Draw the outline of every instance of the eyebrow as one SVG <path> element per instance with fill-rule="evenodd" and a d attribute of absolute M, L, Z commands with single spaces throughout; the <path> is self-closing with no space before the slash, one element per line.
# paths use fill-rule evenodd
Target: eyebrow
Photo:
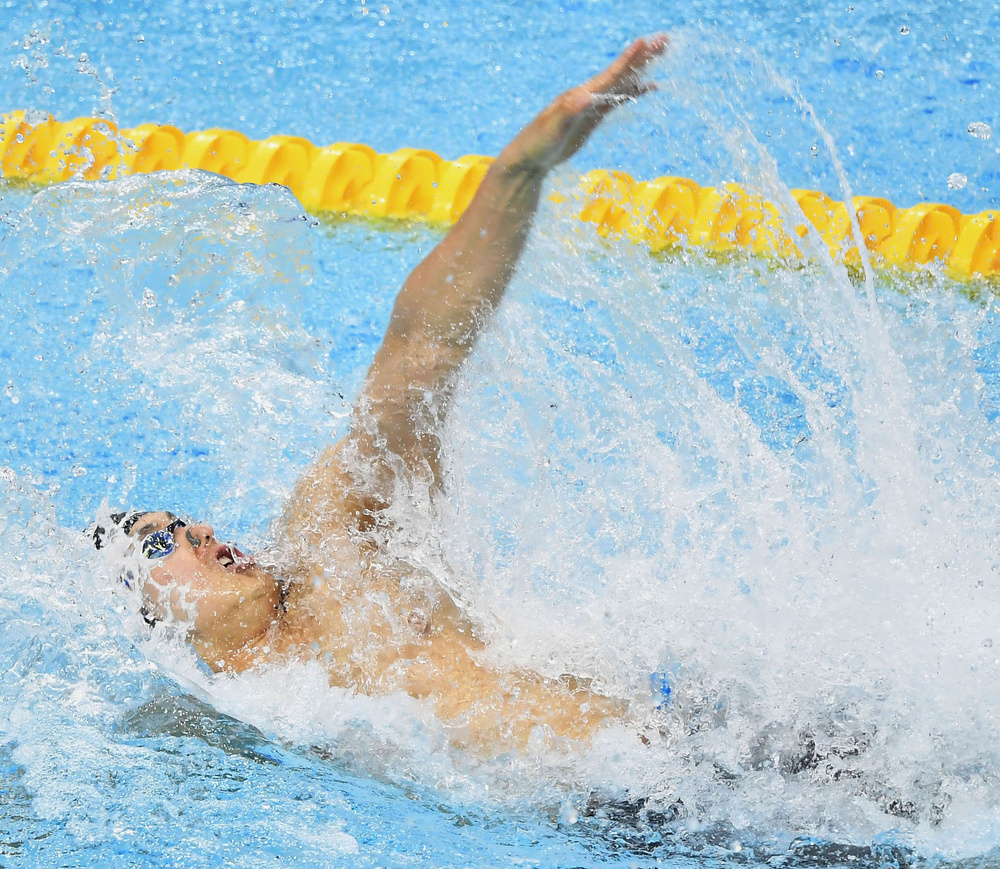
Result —
<path fill-rule="evenodd" d="M 155 531 L 169 524 L 179 518 L 169 511 L 164 511 L 167 518 L 166 522 L 150 521 L 145 522 L 137 527 L 131 528 L 127 533 L 131 536 L 142 538 Z"/>

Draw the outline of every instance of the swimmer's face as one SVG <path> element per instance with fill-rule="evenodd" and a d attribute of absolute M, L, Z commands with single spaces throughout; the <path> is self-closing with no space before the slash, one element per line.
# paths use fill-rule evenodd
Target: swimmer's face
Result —
<path fill-rule="evenodd" d="M 281 597 L 279 583 L 234 546 L 217 541 L 212 526 L 202 523 L 186 524 L 169 512 L 160 511 L 143 514 L 128 532 L 148 560 L 150 576 L 143 589 L 146 607 L 152 617 L 158 620 L 170 615 L 175 622 L 189 625 L 189 637 L 205 661 L 216 670 L 231 665 L 235 655 L 262 636 L 276 619 Z"/>

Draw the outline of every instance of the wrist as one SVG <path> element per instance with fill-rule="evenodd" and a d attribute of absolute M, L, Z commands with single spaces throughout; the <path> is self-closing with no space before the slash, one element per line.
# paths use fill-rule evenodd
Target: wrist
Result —
<path fill-rule="evenodd" d="M 526 154 L 515 140 L 503 149 L 494 164 L 494 168 L 500 173 L 509 177 L 542 180 L 548 173 L 552 167 L 540 161 L 532 155 Z"/>

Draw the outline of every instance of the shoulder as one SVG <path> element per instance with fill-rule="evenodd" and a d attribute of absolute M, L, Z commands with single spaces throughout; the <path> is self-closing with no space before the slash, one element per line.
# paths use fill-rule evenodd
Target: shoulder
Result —
<path fill-rule="evenodd" d="M 317 457 L 300 475 L 286 504 L 279 532 L 281 536 L 315 545 L 323 539 L 348 533 L 364 526 L 367 517 L 376 506 L 354 468 L 349 470 L 347 452 L 348 441 L 342 441 L 321 451 Z"/>

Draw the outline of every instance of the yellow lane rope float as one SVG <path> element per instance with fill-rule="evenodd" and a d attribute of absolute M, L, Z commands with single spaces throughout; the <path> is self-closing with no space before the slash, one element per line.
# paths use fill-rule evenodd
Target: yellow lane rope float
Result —
<path fill-rule="evenodd" d="M 215 129 L 186 133 L 172 126 L 148 124 L 121 131 L 110 121 L 87 117 L 61 123 L 46 115 L 30 116 L 19 111 L 3 116 L 0 125 L 0 169 L 4 178 L 52 184 L 78 175 L 89 180 L 191 167 L 221 174 L 239 182 L 286 185 L 309 212 L 424 220 L 444 225 L 453 224 L 471 200 L 493 158 L 471 154 L 449 162 L 431 151 L 409 148 L 382 155 L 363 144 L 337 143 L 320 148 L 303 138 L 277 135 L 257 142 L 236 131 Z M 637 182 L 624 172 L 597 170 L 582 177 L 580 219 L 595 224 L 602 237 L 624 236 L 656 252 L 684 245 L 719 253 L 743 251 L 789 260 L 802 256 L 798 241 L 815 232 L 833 255 L 854 266 L 860 262 L 847 205 L 817 191 L 791 190 L 806 220 L 789 233 L 776 205 L 736 184 L 705 188 L 687 178 L 669 177 Z M 924 203 L 902 209 L 879 197 L 858 196 L 851 199 L 864 243 L 876 267 L 910 269 L 939 262 L 953 279 L 1000 274 L 1000 211 L 965 216 L 949 205 Z"/>

